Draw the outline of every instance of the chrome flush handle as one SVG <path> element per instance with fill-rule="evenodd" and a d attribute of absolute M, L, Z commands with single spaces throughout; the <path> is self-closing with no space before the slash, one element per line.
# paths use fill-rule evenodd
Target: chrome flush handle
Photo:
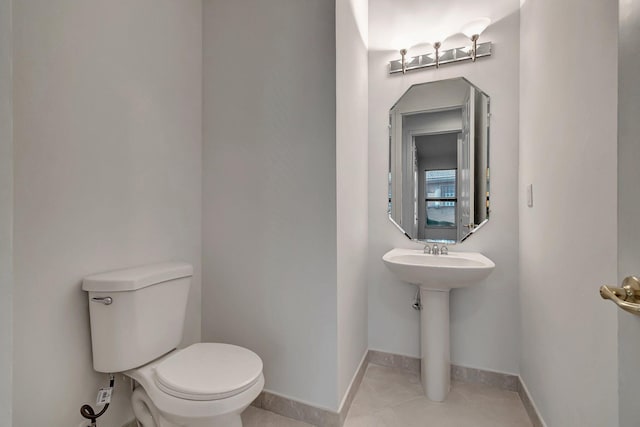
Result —
<path fill-rule="evenodd" d="M 113 303 L 113 299 L 110 297 L 95 297 L 91 298 L 92 303 L 93 302 L 101 303 L 105 305 L 110 305 Z"/>

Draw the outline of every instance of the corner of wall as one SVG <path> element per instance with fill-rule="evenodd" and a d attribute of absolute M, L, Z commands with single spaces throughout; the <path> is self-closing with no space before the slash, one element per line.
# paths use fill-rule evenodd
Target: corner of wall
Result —
<path fill-rule="evenodd" d="M 13 234 L 13 111 L 12 30 L 12 0 L 0 0 L 0 77 L 0 134 L 0 350 L 0 425 L 12 426 L 12 392 L 13 382 L 12 378 L 13 342 L 13 262 L 12 250 Z"/>

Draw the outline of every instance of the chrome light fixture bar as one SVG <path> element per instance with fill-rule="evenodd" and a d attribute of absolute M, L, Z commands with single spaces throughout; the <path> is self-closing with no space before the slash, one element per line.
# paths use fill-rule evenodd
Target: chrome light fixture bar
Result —
<path fill-rule="evenodd" d="M 472 39 L 473 45 L 440 51 L 440 43 L 436 43 L 437 47 L 433 53 L 424 54 L 411 57 L 406 57 L 407 53 L 406 49 L 401 49 L 401 59 L 389 62 L 389 74 L 404 73 L 409 71 L 433 67 L 437 68 L 442 65 L 447 64 L 465 61 L 474 61 L 478 58 L 491 56 L 492 52 L 492 43 L 488 42 L 477 44 L 477 35 L 475 40 Z"/>

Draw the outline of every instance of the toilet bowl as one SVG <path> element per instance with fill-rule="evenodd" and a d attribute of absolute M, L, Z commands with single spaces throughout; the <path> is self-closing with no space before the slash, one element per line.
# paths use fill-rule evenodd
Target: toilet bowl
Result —
<path fill-rule="evenodd" d="M 200 427 L 242 427 L 240 415 L 260 393 L 264 385 L 261 360 L 256 354 L 244 348 L 228 344 L 210 343 L 199 343 L 181 350 L 174 351 L 139 368 L 123 372 L 139 384 L 132 396 L 132 406 L 137 420 L 143 427 L 173 427 L 177 426 Z"/>
<path fill-rule="evenodd" d="M 99 372 L 112 373 L 120 372 L 133 379 L 138 384 L 132 395 L 132 407 L 138 423 L 144 427 L 242 427 L 241 414 L 262 391 L 264 384 L 262 359 L 252 351 L 235 345 L 219 343 L 197 343 L 183 349 L 176 349 L 182 338 L 188 292 L 193 269 L 188 263 L 164 263 L 109 272 L 86 277 L 83 281 L 83 290 L 88 292 L 89 301 L 94 369 Z"/>

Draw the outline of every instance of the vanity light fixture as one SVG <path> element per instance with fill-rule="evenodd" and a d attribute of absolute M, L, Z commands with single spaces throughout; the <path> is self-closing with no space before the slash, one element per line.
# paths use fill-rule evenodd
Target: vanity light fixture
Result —
<path fill-rule="evenodd" d="M 407 71 L 431 67 L 439 68 L 441 65 L 469 60 L 475 63 L 477 58 L 491 56 L 492 52 L 492 42 L 478 43 L 479 38 L 483 31 L 488 27 L 491 22 L 490 18 L 478 18 L 465 25 L 460 32 L 464 34 L 470 39 L 472 43 L 471 47 L 467 46 L 444 50 L 441 50 L 442 44 L 439 40 L 433 44 L 434 52 L 410 57 L 407 56 L 407 49 L 400 49 L 401 59 L 392 61 L 389 63 L 389 74 L 401 73 L 405 75 Z"/>

